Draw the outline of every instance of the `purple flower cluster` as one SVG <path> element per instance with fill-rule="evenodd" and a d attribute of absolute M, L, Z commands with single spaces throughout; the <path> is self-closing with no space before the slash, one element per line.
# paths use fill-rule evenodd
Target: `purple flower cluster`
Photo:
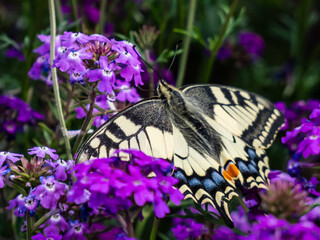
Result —
<path fill-rule="evenodd" d="M 279 102 L 275 103 L 275 106 L 284 114 L 285 118 L 285 125 L 280 129 L 283 131 L 287 130 L 291 130 L 299 125 L 300 125 L 302 119 L 308 117 L 314 108 L 318 107 L 320 105 L 320 101 L 311 99 L 307 101 L 300 100 L 302 101 L 297 101 L 288 106 L 283 102 Z"/>
<path fill-rule="evenodd" d="M 23 157 L 23 155 L 14 153 L 6 152 L 2 151 L 1 153 L 0 151 L 0 188 L 3 188 L 5 184 L 5 177 L 10 171 L 9 167 L 8 169 L 7 166 L 9 162 L 14 163 L 20 160 L 20 157 Z"/>
<path fill-rule="evenodd" d="M 113 215 L 122 210 L 129 209 L 134 203 L 139 206 L 143 206 L 148 203 L 154 204 L 155 215 L 160 218 L 164 217 L 166 213 L 169 213 L 169 209 L 165 201 L 169 199 L 176 204 L 179 204 L 183 197 L 179 190 L 172 187 L 177 183 L 177 179 L 166 175 L 172 171 L 172 165 L 163 159 L 155 159 L 140 152 L 132 150 L 128 151 L 120 152 L 120 155 L 124 154 L 131 155 L 131 161 L 122 161 L 117 157 L 102 159 L 97 159 L 84 163 L 76 165 L 73 169 L 77 181 L 68 193 L 68 201 L 77 203 L 78 204 L 87 202 L 89 207 L 97 211 L 102 208 L 108 214 Z M 153 173 L 157 176 L 151 178 L 147 177 Z"/>
<path fill-rule="evenodd" d="M 236 41 L 231 41 L 230 39 L 226 40 L 219 50 L 217 54 L 217 58 L 222 61 L 229 59 L 233 59 L 239 64 L 244 61 L 249 61 L 247 60 L 253 61 L 261 56 L 264 50 L 264 41 L 262 37 L 255 33 L 247 31 L 239 33 Z M 249 59 L 245 59 L 247 54 Z"/>
<path fill-rule="evenodd" d="M 32 125 L 38 120 L 44 119 L 43 115 L 35 111 L 26 103 L 20 99 L 16 97 L 12 96 L 0 95 L 0 110 L 1 114 L 0 119 L 0 132 L 4 132 L 9 136 L 14 137 L 15 133 L 20 131 L 21 133 L 23 130 L 23 126 L 27 124 Z"/>
<path fill-rule="evenodd" d="M 18 44 L 18 49 L 17 47 L 13 47 L 13 46 L 7 50 L 6 49 L 5 56 L 8 58 L 16 58 L 20 61 L 24 61 L 25 60 L 22 50 L 22 44 Z"/>
<path fill-rule="evenodd" d="M 301 167 L 309 168 L 315 166 L 319 160 L 320 148 L 320 105 L 319 105 L 313 109 L 309 117 L 310 118 L 302 118 L 300 126 L 296 127 L 291 131 L 287 131 L 286 136 L 282 138 L 282 142 L 294 153 L 292 157 L 288 163 L 288 173 L 295 177 L 299 177 L 301 172 Z M 308 162 L 302 162 L 301 157 L 308 160 Z"/>
<path fill-rule="evenodd" d="M 259 57 L 263 53 L 264 47 L 264 41 L 262 37 L 252 32 L 240 32 L 240 34 L 238 36 L 238 41 L 241 46 L 247 51 L 253 59 Z"/>
<path fill-rule="evenodd" d="M 203 234 L 207 232 L 207 228 L 201 223 L 199 223 L 192 219 L 188 219 L 175 218 L 172 225 L 175 226 L 171 229 L 177 240 L 193 239 L 197 239 L 200 238 Z"/>
<path fill-rule="evenodd" d="M 62 214 L 66 215 L 66 211 L 69 207 L 65 204 L 66 194 L 69 188 L 65 182 L 68 178 L 67 173 L 74 164 L 72 160 L 66 162 L 58 157 L 56 150 L 45 147 L 35 147 L 28 150 L 28 154 L 32 156 L 30 162 L 19 154 L 1 152 L 0 157 L 2 162 L 8 162 L 12 172 L 9 178 L 11 181 L 11 185 L 21 185 L 24 181 L 26 188 L 29 188 L 29 194 L 26 196 L 20 194 L 15 198 L 9 201 L 8 210 L 14 209 L 14 214 L 19 217 L 23 217 L 27 214 L 37 219 L 37 212 L 42 216 L 44 211 L 54 211 L 58 212 L 51 217 L 48 221 L 41 225 L 43 229 L 43 233 L 39 233 L 31 238 L 34 239 L 62 239 L 62 234 L 70 237 L 64 237 L 64 239 L 72 239 L 78 235 L 76 235 L 78 228 L 74 229 L 65 219 Z M 22 166 L 17 166 L 21 156 L 21 160 Z"/>
<path fill-rule="evenodd" d="M 65 32 L 64 34 L 56 37 L 56 58 L 52 67 L 56 67 L 62 72 L 66 72 L 70 77 L 72 83 L 77 82 L 81 84 L 85 82 L 97 82 L 97 86 L 99 91 L 106 94 L 114 94 L 114 90 L 118 88 L 123 84 L 134 81 L 135 86 L 142 85 L 141 74 L 142 71 L 139 57 L 135 51 L 132 44 L 126 41 L 122 41 L 110 40 L 102 35 L 94 34 L 89 36 L 82 33 Z M 39 39 L 44 43 L 39 47 L 33 51 L 40 55 L 29 72 L 29 76 L 33 79 L 42 79 L 50 83 L 49 61 L 50 41 L 50 36 L 39 35 Z"/>
<path fill-rule="evenodd" d="M 47 147 L 35 147 L 28 150 L 28 154 L 33 158 L 29 161 L 19 154 L 0 152 L 0 159 L 1 165 L 6 164 L 5 168 L 0 168 L 1 172 L 0 184 L 2 188 L 4 183 L 2 175 L 6 176 L 6 181 L 10 181 L 8 187 L 16 185 L 18 190 L 25 185 L 25 190 L 15 198 L 9 201 L 8 210 L 14 210 L 15 216 L 20 217 L 31 216 L 35 221 L 40 221 L 44 213 L 53 213 L 50 218 L 37 223 L 41 232 L 34 235 L 31 239 L 64 239 L 68 240 L 77 239 L 86 239 L 86 233 L 101 239 L 113 236 L 117 239 L 129 239 L 126 232 L 116 226 L 111 232 L 110 226 L 97 222 L 89 225 L 87 219 L 93 220 L 102 216 L 116 219 L 123 228 L 123 221 L 118 219 L 127 212 L 134 211 L 148 204 L 154 206 L 155 215 L 161 218 L 170 212 L 166 201 L 170 200 L 177 205 L 185 197 L 174 186 L 178 181 L 169 175 L 173 171 L 171 163 L 161 159 L 155 159 L 138 151 L 130 150 L 119 152 L 119 157 L 92 160 L 75 166 L 72 160 L 66 161 L 60 159 L 55 150 Z M 70 184 L 73 172 L 77 180 L 74 184 Z M 131 156 L 129 161 L 120 160 L 124 156 Z M 7 170 L 12 171 L 10 178 Z"/>
<path fill-rule="evenodd" d="M 12 164 L 8 166 L 13 169 L 16 176 L 12 176 L 13 184 L 15 179 L 24 179 L 21 177 L 30 174 L 40 177 L 40 185 L 34 186 L 33 188 L 33 182 L 27 182 L 26 186 L 30 186 L 30 190 L 29 195 L 25 197 L 20 194 L 14 199 L 10 201 L 8 209 L 16 208 L 15 213 L 18 216 L 24 216 L 25 212 L 28 211 L 32 217 L 36 213 L 36 209 L 40 204 L 43 208 L 51 210 L 57 208 L 58 202 L 61 196 L 65 194 L 65 192 L 68 188 L 66 184 L 58 181 L 60 179 L 55 177 L 56 173 L 59 171 L 59 167 L 50 169 L 45 165 L 47 165 L 46 160 L 52 163 L 51 167 L 59 165 L 57 162 L 55 165 L 52 162 L 57 160 L 59 155 L 55 154 L 55 150 L 47 147 L 34 147 L 34 148 L 29 149 L 28 155 L 36 155 L 30 162 L 23 158 L 21 160 L 22 164 L 22 168 L 18 168 Z M 17 157 L 23 155 L 17 154 L 11 154 L 6 154 L 6 158 L 13 162 L 17 162 Z M 54 175 L 47 175 L 47 177 L 41 176 L 43 173 L 47 174 L 51 173 Z M 45 160 L 43 159 L 48 156 L 52 159 Z M 64 171 L 68 170 L 66 167 Z M 41 171 L 38 174 L 37 171 Z"/>
<path fill-rule="evenodd" d="M 297 223 L 290 223 L 286 220 L 277 218 L 271 214 L 267 215 L 261 215 L 257 216 L 256 221 L 252 223 L 249 222 L 245 215 L 243 210 L 239 208 L 238 210 L 231 213 L 233 219 L 235 223 L 235 227 L 242 232 L 242 235 L 233 231 L 232 229 L 222 226 L 214 230 L 214 234 L 212 235 L 212 239 L 222 240 L 229 239 L 243 240 L 248 239 L 252 240 L 259 239 L 267 240 L 268 239 L 319 239 L 320 235 L 320 227 L 313 222 L 308 219 L 304 219 Z"/>

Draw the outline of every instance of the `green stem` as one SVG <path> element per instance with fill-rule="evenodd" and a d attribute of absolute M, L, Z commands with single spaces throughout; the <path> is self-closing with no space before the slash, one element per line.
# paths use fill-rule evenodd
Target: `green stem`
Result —
<path fill-rule="evenodd" d="M 73 159 L 71 151 L 70 143 L 67 134 L 67 130 L 64 119 L 64 116 L 61 104 L 61 100 L 59 91 L 59 87 L 56 68 L 51 68 L 52 78 L 53 84 L 54 96 L 55 98 L 58 115 L 61 130 L 64 140 L 68 159 Z M 56 28 L 55 15 L 54 0 L 48 0 L 49 5 L 50 25 L 51 38 L 50 41 L 50 65 L 51 67 L 55 58 L 55 44 Z"/>
<path fill-rule="evenodd" d="M 98 27 L 98 32 L 101 34 L 103 34 L 103 30 L 105 17 L 105 13 L 107 2 L 107 0 L 101 0 L 100 11 L 100 15 Z"/>
<path fill-rule="evenodd" d="M 74 15 L 74 20 L 77 21 L 78 19 L 77 7 L 77 3 L 76 0 L 71 0 L 72 7 L 73 17 Z M 76 31 L 79 32 L 80 30 L 79 24 L 77 24 L 76 27 Z"/>
<path fill-rule="evenodd" d="M 189 49 L 190 47 L 191 38 L 189 35 L 185 35 L 183 43 L 183 51 L 181 59 L 179 66 L 178 76 L 177 81 L 177 87 L 178 87 L 182 86 L 185 74 L 186 67 Z M 190 0 L 189 5 L 189 9 L 187 23 L 187 31 L 190 32 L 192 31 L 194 25 L 194 21 L 196 8 L 196 1 L 198 0 Z"/>
<path fill-rule="evenodd" d="M 94 85 L 93 84 L 92 89 L 90 96 L 90 101 L 91 99 L 89 110 L 86 116 L 85 120 L 82 125 L 79 135 L 78 135 L 74 145 L 73 148 L 73 152 L 75 153 L 77 152 L 79 147 L 87 133 L 88 127 L 91 121 L 93 111 L 95 104 L 96 93 L 95 90 L 94 91 L 96 85 Z"/>
<path fill-rule="evenodd" d="M 60 0 L 55 0 L 55 4 L 57 13 L 58 25 L 62 23 L 63 21 L 63 16 L 61 8 L 61 4 Z"/>
<path fill-rule="evenodd" d="M 36 231 L 40 226 L 40 225 L 44 224 L 48 220 L 54 215 L 61 212 L 61 210 L 59 209 L 54 209 L 52 210 L 41 217 L 38 221 L 33 224 L 32 231 Z"/>
<path fill-rule="evenodd" d="M 125 211 L 125 217 L 126 227 L 127 233 L 129 238 L 134 238 L 134 231 L 132 223 L 132 220 L 130 216 L 128 211 Z"/>
<path fill-rule="evenodd" d="M 149 89 L 153 90 L 154 88 L 154 84 L 153 71 L 154 73 L 153 69 L 152 69 L 148 67 L 147 69 L 150 80 L 149 85 Z M 146 49 L 144 53 L 144 55 L 146 59 L 146 60 L 149 64 L 153 65 L 153 62 L 150 57 L 150 50 Z M 151 90 L 149 93 L 149 97 L 152 97 L 154 93 Z"/>
<path fill-rule="evenodd" d="M 243 208 L 246 213 L 250 212 L 249 211 L 248 207 L 246 205 L 242 199 L 241 197 L 237 197 L 238 200 L 240 204 Z"/>
<path fill-rule="evenodd" d="M 158 218 L 154 217 L 154 220 L 150 236 L 150 240 L 155 240 L 157 236 L 157 233 L 160 221 Z"/>
<path fill-rule="evenodd" d="M 217 53 L 223 43 L 224 37 L 225 39 L 225 34 L 227 30 L 230 20 L 233 15 L 238 4 L 238 0 L 234 0 L 231 5 L 229 13 L 227 14 L 226 19 L 221 30 L 219 35 L 218 40 L 210 51 L 211 51 L 211 55 L 207 64 L 206 71 L 204 75 L 203 81 L 204 83 L 208 83 L 209 82 L 213 66 L 214 61 Z"/>
<path fill-rule="evenodd" d="M 26 215 L 27 227 L 27 233 L 26 237 L 28 237 L 25 239 L 30 240 L 31 240 L 32 234 L 32 218 L 31 218 L 29 213 L 27 211 Z"/>

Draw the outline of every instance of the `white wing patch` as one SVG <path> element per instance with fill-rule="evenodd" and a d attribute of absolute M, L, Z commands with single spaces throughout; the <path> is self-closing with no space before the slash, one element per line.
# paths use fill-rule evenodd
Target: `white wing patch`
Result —
<path fill-rule="evenodd" d="M 138 139 L 139 144 L 137 149 L 139 149 L 144 152 L 144 153 L 148 155 L 152 155 L 152 149 L 151 151 L 150 141 L 148 137 L 144 131 L 143 131 L 139 132 L 139 133 L 137 137 L 137 141 Z"/>
<path fill-rule="evenodd" d="M 127 136 L 129 136 L 133 135 L 137 133 L 141 127 L 141 126 L 134 123 L 129 119 L 123 115 L 121 117 L 120 115 L 116 121 L 116 123 L 118 126 L 122 126 L 122 128 L 121 128 Z"/>
<path fill-rule="evenodd" d="M 177 127 L 174 125 L 173 124 L 173 129 L 174 147 L 174 152 L 177 157 L 177 155 L 183 158 L 186 158 L 189 154 L 188 145 L 184 137 Z"/>
<path fill-rule="evenodd" d="M 117 143 L 121 142 L 121 139 L 117 138 L 114 134 L 109 131 L 105 131 L 107 132 L 105 133 L 107 137 L 113 141 L 113 142 Z M 92 140 L 93 142 L 96 138 Z"/>

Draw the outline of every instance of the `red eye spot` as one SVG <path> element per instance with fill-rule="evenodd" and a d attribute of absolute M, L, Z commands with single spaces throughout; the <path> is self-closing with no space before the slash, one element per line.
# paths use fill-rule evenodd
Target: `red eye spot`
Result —
<path fill-rule="evenodd" d="M 228 172 L 223 169 L 222 172 L 223 177 L 227 180 L 229 181 L 233 181 L 232 177 L 230 176 Z"/>
<path fill-rule="evenodd" d="M 239 170 L 235 164 L 231 163 L 229 163 L 225 168 L 227 173 L 234 179 L 237 179 L 239 176 L 240 171 Z"/>

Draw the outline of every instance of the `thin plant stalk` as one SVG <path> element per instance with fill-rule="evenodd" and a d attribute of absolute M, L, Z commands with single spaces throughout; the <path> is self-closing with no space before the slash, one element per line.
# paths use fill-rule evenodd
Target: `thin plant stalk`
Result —
<path fill-rule="evenodd" d="M 224 38 L 231 18 L 233 15 L 238 4 L 238 0 L 234 0 L 231 5 L 230 10 L 226 17 L 226 19 L 223 25 L 219 35 L 218 40 L 215 44 L 212 49 L 210 49 L 211 54 L 209 60 L 205 69 L 206 69 L 203 80 L 204 83 L 208 83 L 209 82 L 213 66 L 214 61 L 218 51 L 223 43 Z"/>
<path fill-rule="evenodd" d="M 178 87 L 182 86 L 185 74 L 185 73 L 187 62 L 188 55 L 190 46 L 191 38 L 189 35 L 185 35 L 183 42 L 183 51 L 181 59 L 179 66 L 177 82 L 177 87 Z M 196 9 L 196 4 L 197 0 L 190 0 L 189 4 L 189 8 L 187 24 L 187 31 L 191 32 L 193 28 Z"/>
<path fill-rule="evenodd" d="M 26 214 L 27 230 L 26 238 L 27 240 L 31 240 L 32 234 L 32 218 L 28 212 Z"/>
<path fill-rule="evenodd" d="M 128 211 L 125 211 L 125 217 L 126 227 L 127 233 L 129 238 L 134 238 L 134 231 L 132 223 L 132 220 L 130 216 Z"/>
<path fill-rule="evenodd" d="M 101 0 L 100 10 L 100 14 L 98 28 L 98 32 L 101 34 L 103 34 L 103 31 L 105 19 L 105 14 L 107 2 L 107 0 Z"/>
<path fill-rule="evenodd" d="M 237 199 L 242 207 L 247 214 L 249 211 L 248 207 L 246 205 L 242 199 L 241 197 L 237 197 Z"/>
<path fill-rule="evenodd" d="M 56 68 L 53 68 L 52 65 L 55 58 L 55 46 L 56 26 L 55 15 L 54 0 L 48 0 L 49 5 L 50 25 L 51 38 L 50 41 L 50 65 L 52 76 L 54 94 L 57 110 L 61 131 L 64 141 L 67 155 L 68 159 L 73 159 L 71 151 L 70 143 L 67 134 L 67 130 L 66 125 L 64 120 L 64 116 L 61 104 L 61 100 L 59 90 L 59 86 L 57 76 Z"/>
<path fill-rule="evenodd" d="M 77 21 L 78 20 L 77 5 L 77 1 L 75 0 L 71 0 L 72 10 L 74 18 L 74 21 Z M 76 31 L 79 32 L 80 30 L 79 24 L 76 24 Z"/>
<path fill-rule="evenodd" d="M 93 85 L 92 88 L 90 95 L 90 103 L 89 110 L 83 123 L 81 127 L 80 132 L 73 146 L 73 152 L 77 152 L 79 147 L 87 133 L 89 125 L 90 126 L 91 126 L 92 120 L 92 115 L 95 104 L 96 94 L 95 89 L 96 85 Z"/>
<path fill-rule="evenodd" d="M 61 3 L 60 0 L 55 0 L 56 11 L 57 13 L 58 25 L 62 23 L 63 21 L 63 16 L 61 7 Z"/>
<path fill-rule="evenodd" d="M 157 234 L 158 229 L 160 221 L 158 218 L 154 217 L 154 220 L 150 236 L 150 240 L 156 240 Z"/>

